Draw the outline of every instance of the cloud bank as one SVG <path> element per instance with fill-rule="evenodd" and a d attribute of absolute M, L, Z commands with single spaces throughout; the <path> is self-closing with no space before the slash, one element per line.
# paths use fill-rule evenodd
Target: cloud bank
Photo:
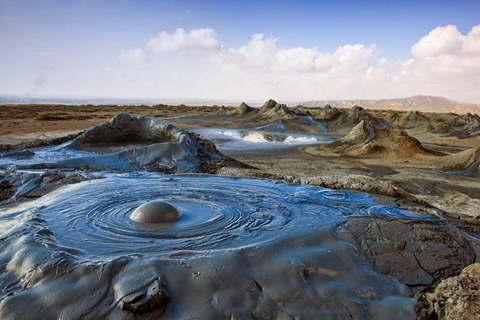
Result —
<path fill-rule="evenodd" d="M 206 28 L 198 29 L 194 29 L 187 32 L 182 28 L 178 28 L 173 34 L 169 34 L 163 31 L 158 33 L 156 37 L 149 40 L 146 45 L 158 53 L 168 52 L 195 51 L 216 51 L 219 47 L 219 42 L 217 34 L 213 29 Z"/>
<path fill-rule="evenodd" d="M 230 46 L 215 29 L 207 28 L 187 30 L 180 28 L 171 32 L 161 31 L 156 35 L 146 36 L 143 45 L 136 45 L 113 52 L 103 60 L 95 59 L 94 52 L 84 60 L 89 62 L 76 71 L 70 64 L 69 68 L 59 68 L 55 73 L 49 74 L 48 85 L 36 85 L 35 94 L 78 96 L 80 87 L 84 96 L 106 96 L 124 98 L 188 98 L 262 101 L 271 97 L 280 100 L 373 99 L 411 96 L 417 94 L 440 95 L 461 101 L 480 103 L 480 25 L 474 26 L 466 34 L 462 34 L 455 25 L 446 25 L 429 31 L 409 47 L 411 54 L 400 60 L 389 59 L 388 54 L 379 44 L 359 43 L 344 44 L 330 51 L 317 47 L 284 47 L 281 38 L 268 34 L 256 33 L 245 39 L 244 45 Z M 57 63 L 58 58 L 50 55 L 37 55 L 40 62 L 44 60 L 49 64 Z M 20 90 L 30 90 L 19 85 L 10 87 Z M 29 83 L 37 81 L 31 75 Z"/>
<path fill-rule="evenodd" d="M 216 31 L 209 28 L 194 29 L 187 31 L 181 28 L 171 33 L 162 31 L 146 42 L 147 55 L 142 49 L 124 49 L 118 58 L 125 62 L 143 62 L 148 54 L 156 63 L 152 67 L 168 64 L 169 75 L 186 86 L 181 90 L 172 87 L 171 92 L 188 92 L 190 97 L 205 92 L 193 88 L 210 88 L 205 96 L 215 97 L 222 93 L 233 98 L 245 95 L 249 98 L 263 98 L 267 95 L 281 96 L 286 99 L 341 98 L 379 98 L 387 96 L 404 96 L 416 94 L 431 94 L 458 97 L 460 92 L 467 99 L 480 100 L 476 87 L 480 84 L 480 25 L 474 26 L 468 34 L 462 35 L 454 25 L 447 25 L 432 30 L 411 47 L 411 58 L 404 60 L 392 60 L 381 56 L 381 52 L 375 44 L 347 44 L 340 46 L 333 52 L 325 52 L 317 47 L 309 48 L 302 47 L 280 48 L 281 40 L 271 35 L 254 34 L 246 44 L 238 48 L 230 47 L 220 40 Z M 163 82 L 150 79 L 149 84 Z M 192 72 L 184 72 L 193 66 Z M 176 53 L 183 53 L 180 57 Z"/>

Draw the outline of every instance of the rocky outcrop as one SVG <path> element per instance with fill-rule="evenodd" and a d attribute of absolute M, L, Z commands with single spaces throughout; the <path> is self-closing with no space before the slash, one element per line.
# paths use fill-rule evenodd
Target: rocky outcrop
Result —
<path fill-rule="evenodd" d="M 464 268 L 458 276 L 451 277 L 444 280 L 435 288 L 434 292 L 426 294 L 424 298 L 426 302 L 426 307 L 422 311 L 422 316 L 442 320 L 472 320 L 480 318 L 480 263 L 475 263 Z"/>

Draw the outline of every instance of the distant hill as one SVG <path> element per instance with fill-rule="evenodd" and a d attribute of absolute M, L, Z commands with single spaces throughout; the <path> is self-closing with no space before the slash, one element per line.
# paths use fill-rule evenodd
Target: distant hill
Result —
<path fill-rule="evenodd" d="M 459 102 L 442 97 L 419 95 L 407 98 L 372 100 L 335 100 L 313 101 L 306 101 L 288 104 L 291 106 L 302 105 L 306 107 L 322 107 L 328 104 L 333 107 L 342 108 L 350 108 L 357 105 L 369 109 L 403 110 L 408 111 L 415 110 L 423 112 L 451 112 L 459 114 L 464 114 L 469 113 L 476 114 L 480 114 L 480 105 Z"/>

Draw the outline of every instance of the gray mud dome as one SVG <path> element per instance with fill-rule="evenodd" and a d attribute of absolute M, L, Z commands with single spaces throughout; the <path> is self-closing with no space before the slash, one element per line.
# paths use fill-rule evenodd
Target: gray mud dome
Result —
<path fill-rule="evenodd" d="M 128 171 L 143 170 L 172 173 L 179 172 L 199 172 L 214 173 L 223 166 L 247 167 L 240 162 L 225 156 L 219 152 L 214 144 L 196 134 L 187 132 L 171 125 L 146 116 L 135 117 L 125 113 L 114 116 L 111 120 L 93 127 L 74 139 L 56 148 L 32 149 L 26 159 L 10 156 L 0 160 L 1 167 L 11 166 L 24 169 L 73 168 L 95 170 L 109 170 Z"/>
<path fill-rule="evenodd" d="M 336 227 L 350 217 L 381 217 L 416 224 L 446 224 L 442 219 L 423 213 L 399 209 L 367 194 L 356 192 L 342 192 L 310 186 L 286 184 L 265 180 L 203 176 L 166 176 L 146 174 L 111 175 L 104 179 L 85 181 L 59 189 L 39 199 L 1 211 L 0 300 L 0 315 L 1 319 L 76 318 L 95 319 L 109 317 L 117 319 L 133 319 L 138 315 L 149 318 L 182 319 L 196 317 L 207 319 L 293 319 L 414 319 L 416 300 L 410 297 L 410 290 L 396 279 L 376 272 L 367 258 L 354 246 L 336 236 Z M 153 228 L 145 228 L 130 219 L 131 213 L 142 204 L 153 200 L 166 201 L 182 211 L 182 216 L 176 221 Z M 449 233 L 440 227 L 431 233 L 442 238 Z M 458 256 L 469 258 L 466 248 Z"/>

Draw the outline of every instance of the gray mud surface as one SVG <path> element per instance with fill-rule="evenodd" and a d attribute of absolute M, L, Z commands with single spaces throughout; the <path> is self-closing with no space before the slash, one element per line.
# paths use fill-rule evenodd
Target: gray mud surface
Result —
<path fill-rule="evenodd" d="M 0 277 L 3 288 L 0 308 L 2 318 L 28 317 L 22 307 L 27 303 L 45 317 L 88 318 L 106 317 L 131 318 L 137 313 L 159 314 L 163 311 L 165 317 L 184 318 L 190 315 L 207 318 L 239 317 L 244 318 L 342 318 L 352 316 L 356 318 L 385 317 L 393 319 L 414 318 L 415 300 L 409 296 L 409 289 L 393 278 L 376 273 L 361 253 L 348 243 L 337 238 L 334 228 L 350 217 L 365 216 L 391 218 L 422 223 L 434 220 L 441 224 L 442 219 L 425 213 L 399 209 L 369 195 L 356 192 L 342 192 L 310 186 L 285 184 L 264 180 L 203 176 L 168 176 L 152 174 L 124 174 L 86 181 L 61 188 L 39 199 L 2 211 L 2 273 Z M 140 205 L 154 199 L 167 201 L 180 209 L 183 215 L 177 222 L 162 225 L 156 229 L 142 227 L 129 218 L 132 211 Z"/>

